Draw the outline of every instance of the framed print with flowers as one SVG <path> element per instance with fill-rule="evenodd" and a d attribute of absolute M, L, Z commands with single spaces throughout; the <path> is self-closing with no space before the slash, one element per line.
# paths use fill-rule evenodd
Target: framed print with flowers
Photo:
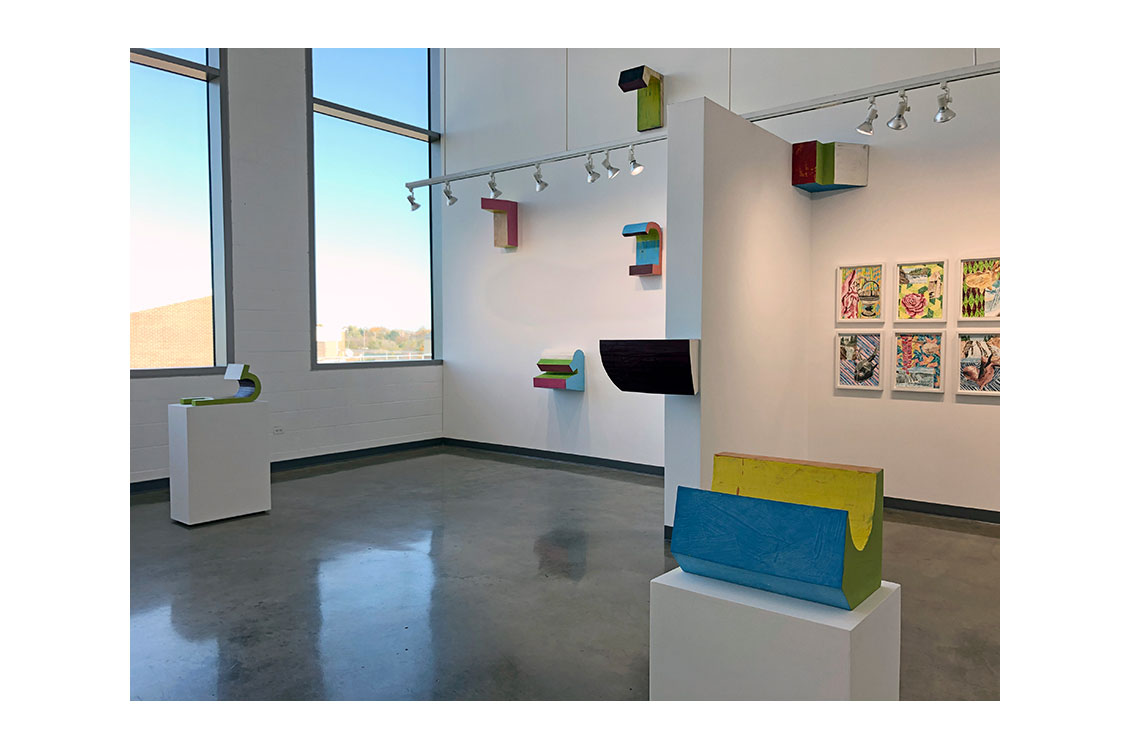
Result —
<path fill-rule="evenodd" d="M 896 264 L 897 280 L 895 300 L 895 321 L 900 323 L 907 322 L 939 322 L 945 320 L 945 260 Z"/>

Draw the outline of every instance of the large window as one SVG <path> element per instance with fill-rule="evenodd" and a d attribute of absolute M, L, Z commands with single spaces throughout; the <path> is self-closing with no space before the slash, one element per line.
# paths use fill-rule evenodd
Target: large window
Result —
<path fill-rule="evenodd" d="M 223 225 L 219 50 L 191 49 L 131 50 L 130 79 L 130 371 L 174 371 L 184 368 L 209 368 L 225 363 L 229 338 L 225 324 L 224 266 L 225 254 Z"/>
<path fill-rule="evenodd" d="M 429 131 L 428 49 L 312 49 L 311 56 L 313 147 L 314 300 L 315 362 L 319 364 L 369 363 L 433 359 L 432 328 L 430 203 L 427 190 L 416 196 L 421 208 L 410 212 L 403 184 L 429 176 L 430 144 L 439 136 Z"/>

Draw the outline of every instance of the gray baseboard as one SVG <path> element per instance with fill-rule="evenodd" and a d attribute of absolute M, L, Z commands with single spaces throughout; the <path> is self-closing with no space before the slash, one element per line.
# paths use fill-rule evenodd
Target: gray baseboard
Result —
<path fill-rule="evenodd" d="M 272 462 L 270 468 L 272 474 L 295 469 L 305 468 L 429 447 L 448 446 L 474 449 L 609 468 L 659 476 L 663 475 L 664 467 L 574 454 L 447 438 L 433 438 L 424 440 L 335 453 L 331 453 Z M 165 491 L 169 490 L 169 478 L 130 482 L 130 494 L 135 495 Z"/>
<path fill-rule="evenodd" d="M 447 446 L 460 447 L 538 458 L 616 469 L 658 476 L 663 476 L 664 468 L 659 466 L 552 451 L 448 438 L 443 438 L 443 444 Z"/>
<path fill-rule="evenodd" d="M 622 470 L 657 476 L 664 476 L 664 467 L 560 452 L 449 438 L 433 438 L 419 441 L 271 462 L 272 473 L 400 452 L 422 448 L 444 446 L 459 447 Z M 888 508 L 1000 524 L 1000 512 L 890 497 L 884 497 L 884 507 Z M 168 477 L 130 483 L 131 496 L 168 490 L 169 483 Z M 670 539 L 672 527 L 664 525 L 664 539 Z"/>

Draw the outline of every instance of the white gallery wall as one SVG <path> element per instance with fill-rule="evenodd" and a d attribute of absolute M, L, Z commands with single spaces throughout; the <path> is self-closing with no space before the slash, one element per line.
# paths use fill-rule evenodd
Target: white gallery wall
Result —
<path fill-rule="evenodd" d="M 632 245 L 617 234 L 625 223 L 657 219 L 673 235 L 666 222 L 666 143 L 639 148 L 644 175 L 586 184 L 581 159 L 543 167 L 550 189 L 535 195 L 529 170 L 498 176 L 505 197 L 521 202 L 520 247 L 511 253 L 491 247 L 490 216 L 477 207 L 486 180 L 455 183 L 460 202 L 450 209 L 438 203 L 443 229 L 445 360 L 444 434 L 450 437 L 659 465 L 677 460 L 663 454 L 663 398 L 615 391 L 594 356 L 599 338 L 669 336 L 662 311 L 677 248 L 665 243 L 665 277 L 655 290 L 625 275 Z M 881 116 L 872 147 L 870 186 L 811 198 L 796 191 L 810 213 L 807 292 L 796 312 L 808 332 L 790 354 L 790 367 L 799 367 L 786 399 L 807 403 L 806 413 L 779 424 L 777 444 L 763 422 L 753 450 L 813 459 L 884 466 L 888 496 L 970 507 L 999 509 L 999 406 L 995 400 L 953 396 L 952 384 L 942 399 L 900 394 L 847 395 L 832 388 L 833 268 L 843 262 L 920 260 L 945 248 L 951 262 L 965 253 L 994 253 L 999 246 L 999 78 L 953 83 L 955 121 L 942 125 L 932 123 L 936 90 L 911 92 L 911 128 L 898 134 L 881 126 L 893 113 L 893 96 L 880 99 Z M 663 73 L 667 104 L 704 96 L 738 114 L 862 87 L 999 59 L 999 49 L 862 50 L 446 50 L 444 66 L 444 149 L 449 173 L 635 135 L 635 99 L 615 86 L 619 70 L 644 63 Z M 760 124 L 787 143 L 814 139 L 865 142 L 854 129 L 866 113 L 866 106 L 838 107 Z M 578 346 L 590 352 L 586 394 L 541 393 L 530 386 L 542 346 Z M 783 396 L 749 389 L 751 413 L 764 417 L 758 404 Z M 553 312 L 554 299 L 574 299 L 568 315 Z M 807 422 L 807 442 L 796 443 L 796 420 Z M 794 318 L 777 329 L 784 336 L 798 323 Z M 948 322 L 947 337 L 959 327 Z"/>
<path fill-rule="evenodd" d="M 935 125 L 937 88 L 910 92 L 910 129 L 900 132 L 877 126 L 871 144 L 869 184 L 866 188 L 824 193 L 812 199 L 811 292 L 809 350 L 809 452 L 812 459 L 883 467 L 887 496 L 999 511 L 1000 397 L 957 396 L 956 331 L 999 330 L 999 325 L 957 321 L 960 301 L 960 258 L 998 255 L 1000 248 L 1000 103 L 998 75 L 950 84 L 956 120 Z M 947 263 L 946 320 L 943 324 L 893 324 L 895 263 L 946 259 Z M 945 393 L 939 395 L 891 391 L 894 330 L 944 330 Z M 835 275 L 838 265 L 881 262 L 889 275 L 882 303 L 888 308 L 883 325 L 835 324 Z M 882 392 L 836 390 L 833 386 L 835 330 L 882 330 L 886 387 Z M 851 119 L 832 109 L 772 126 L 799 141 L 814 139 L 861 142 Z M 880 125 L 893 114 L 896 96 L 880 98 Z M 866 107 L 858 107 L 860 121 Z"/>
<path fill-rule="evenodd" d="M 442 369 L 440 365 L 312 371 L 310 364 L 310 306 L 305 54 L 303 49 L 230 49 L 228 53 L 232 269 L 236 362 L 248 363 L 264 384 L 261 399 L 271 405 L 270 457 L 274 461 L 440 437 L 442 433 Z M 131 379 L 131 482 L 169 476 L 167 406 L 186 396 L 231 394 L 235 386 L 218 375 Z"/>

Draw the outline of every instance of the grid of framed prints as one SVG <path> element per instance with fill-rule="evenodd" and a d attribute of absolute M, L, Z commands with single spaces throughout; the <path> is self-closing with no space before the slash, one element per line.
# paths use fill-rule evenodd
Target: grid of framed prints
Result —
<path fill-rule="evenodd" d="M 837 327 L 860 326 L 857 330 L 835 331 L 835 388 L 882 391 L 889 379 L 891 390 L 941 394 L 949 387 L 958 395 L 1000 396 L 1001 385 L 1000 327 L 987 330 L 965 327 L 975 323 L 1000 323 L 1000 256 L 961 257 L 955 264 L 944 258 L 892 263 L 888 270 L 882 262 L 837 266 L 835 273 L 835 320 Z M 958 330 L 949 335 L 946 322 L 949 305 L 955 306 Z M 880 329 L 888 318 L 896 328 L 889 335 Z M 954 279 L 947 280 L 947 270 L 953 271 Z"/>

